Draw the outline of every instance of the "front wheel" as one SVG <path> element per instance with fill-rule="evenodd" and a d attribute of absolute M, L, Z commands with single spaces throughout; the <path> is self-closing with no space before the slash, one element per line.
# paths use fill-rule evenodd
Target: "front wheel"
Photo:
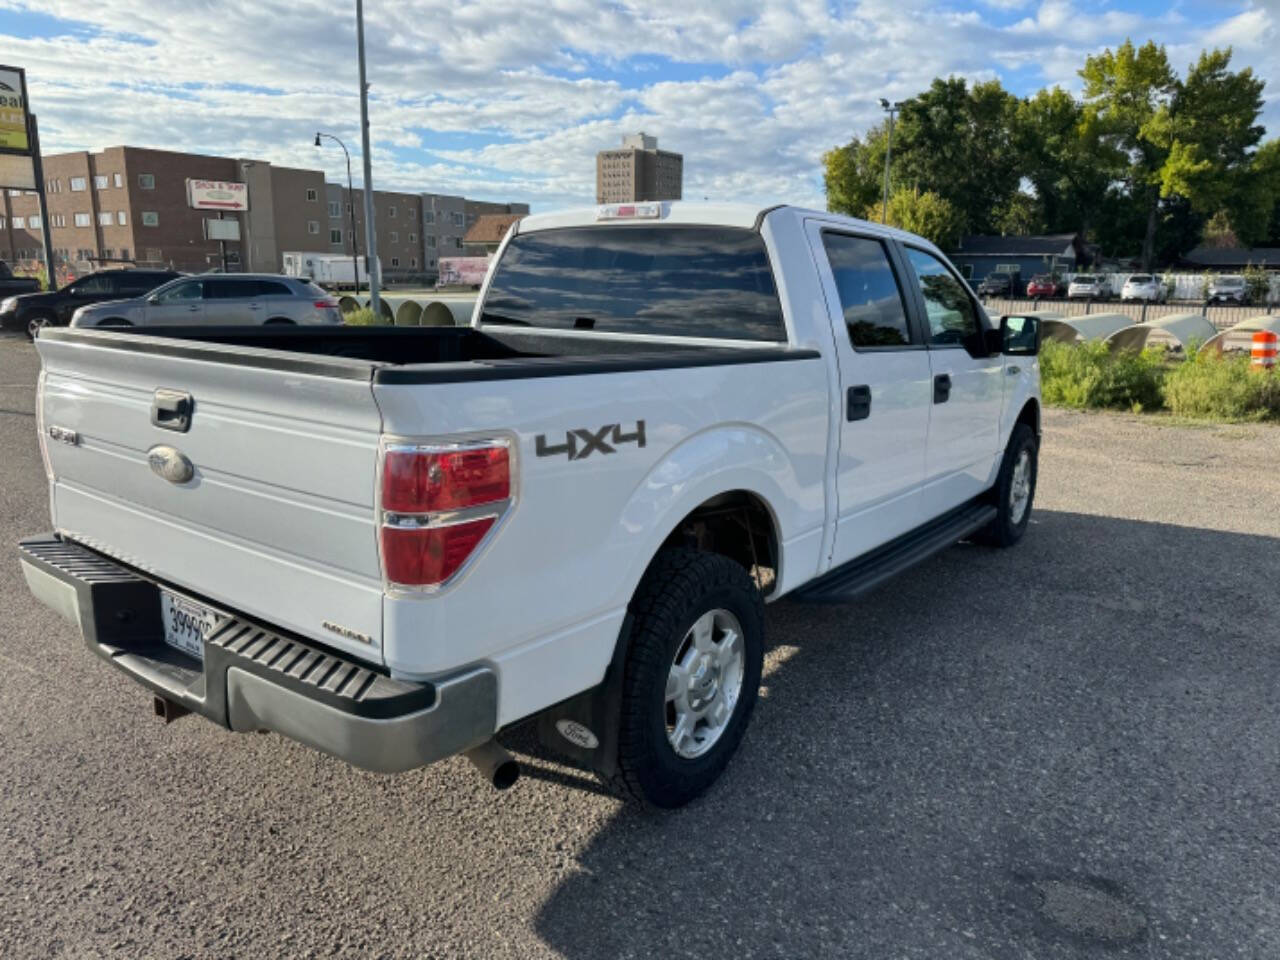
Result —
<path fill-rule="evenodd" d="M 624 671 L 618 742 L 618 773 L 610 783 L 622 794 L 652 808 L 681 807 L 708 789 L 724 770 L 741 741 L 757 697 L 763 662 L 763 602 L 759 589 L 743 567 L 725 556 L 681 548 L 665 550 L 655 559 L 631 602 L 632 626 Z"/>
<path fill-rule="evenodd" d="M 30 319 L 27 324 L 27 333 L 30 339 L 34 341 L 38 336 L 41 330 L 52 323 L 52 317 L 44 314 L 38 314 Z"/>
<path fill-rule="evenodd" d="M 1022 538 L 1029 523 L 1036 485 L 1038 466 L 1038 440 L 1033 430 L 1023 422 L 1015 425 L 1011 435 L 993 493 L 997 516 L 979 535 L 980 541 L 999 547 L 1013 546 Z"/>

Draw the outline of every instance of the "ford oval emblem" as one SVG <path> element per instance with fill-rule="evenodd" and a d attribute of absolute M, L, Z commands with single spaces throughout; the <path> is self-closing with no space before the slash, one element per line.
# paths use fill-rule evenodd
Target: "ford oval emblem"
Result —
<path fill-rule="evenodd" d="M 193 464 L 187 457 L 174 447 L 167 445 L 158 445 L 148 449 L 147 456 L 150 469 L 158 476 L 174 484 L 182 484 L 191 480 L 195 473 Z"/>

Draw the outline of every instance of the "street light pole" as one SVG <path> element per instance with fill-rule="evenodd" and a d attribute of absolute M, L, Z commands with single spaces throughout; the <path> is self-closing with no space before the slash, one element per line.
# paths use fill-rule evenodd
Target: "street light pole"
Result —
<path fill-rule="evenodd" d="M 370 293 L 370 305 L 375 317 L 381 317 L 376 247 L 376 236 L 372 190 L 370 143 L 368 113 L 368 85 L 366 79 L 366 68 L 363 13 L 363 0 L 356 0 L 361 117 L 361 124 L 366 243 L 366 262 Z"/>
<path fill-rule="evenodd" d="M 902 105 L 901 102 L 891 104 L 886 98 L 881 98 L 879 102 L 882 108 L 888 113 L 887 144 L 883 191 L 882 214 L 881 220 L 882 224 L 886 222 L 889 198 L 890 172 L 894 117 Z"/>
<path fill-rule="evenodd" d="M 316 147 L 320 147 L 322 137 L 332 140 L 338 144 L 343 150 L 345 155 L 348 178 L 348 199 L 347 203 L 351 226 L 350 233 L 352 242 L 353 278 L 356 296 L 360 297 L 361 289 L 358 267 L 358 249 L 354 208 L 354 192 L 349 152 L 343 142 L 337 137 L 327 133 L 317 132 L 314 143 Z"/>

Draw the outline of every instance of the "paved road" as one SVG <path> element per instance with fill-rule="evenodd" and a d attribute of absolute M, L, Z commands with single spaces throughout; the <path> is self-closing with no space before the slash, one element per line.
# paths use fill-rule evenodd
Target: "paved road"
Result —
<path fill-rule="evenodd" d="M 1280 429 L 1163 427 L 1150 420 L 1055 413 L 1048 418 L 1036 524 L 1021 547 L 1005 553 L 962 544 L 850 607 L 810 608 L 783 602 L 770 608 L 767 689 L 740 755 L 713 794 L 676 815 L 650 816 L 624 809 L 571 771 L 535 756 L 517 789 L 496 795 L 461 760 L 395 778 L 360 773 L 275 736 L 231 735 L 195 718 L 166 727 L 149 715 L 151 698 L 84 652 L 69 628 L 29 599 L 9 547 L 0 556 L 0 891 L 0 957 L 129 957 L 868 957 L 872 958 L 1269 957 L 1280 955 L 1280 655 Z M 13 340 L 0 345 L 0 544 L 45 527 L 44 484 L 34 437 L 32 349 Z M 507 738 L 516 749 L 533 749 L 519 730 Z"/>

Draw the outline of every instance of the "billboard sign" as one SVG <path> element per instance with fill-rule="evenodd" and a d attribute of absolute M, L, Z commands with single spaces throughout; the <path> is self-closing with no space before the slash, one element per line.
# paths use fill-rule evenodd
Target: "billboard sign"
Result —
<path fill-rule="evenodd" d="M 248 196 L 246 184 L 241 182 L 230 182 L 196 179 L 186 180 L 189 206 L 195 209 L 207 209 L 240 212 L 248 211 Z"/>
<path fill-rule="evenodd" d="M 29 155 L 31 151 L 25 78 L 25 73 L 22 68 L 0 65 L 0 152 Z"/>

